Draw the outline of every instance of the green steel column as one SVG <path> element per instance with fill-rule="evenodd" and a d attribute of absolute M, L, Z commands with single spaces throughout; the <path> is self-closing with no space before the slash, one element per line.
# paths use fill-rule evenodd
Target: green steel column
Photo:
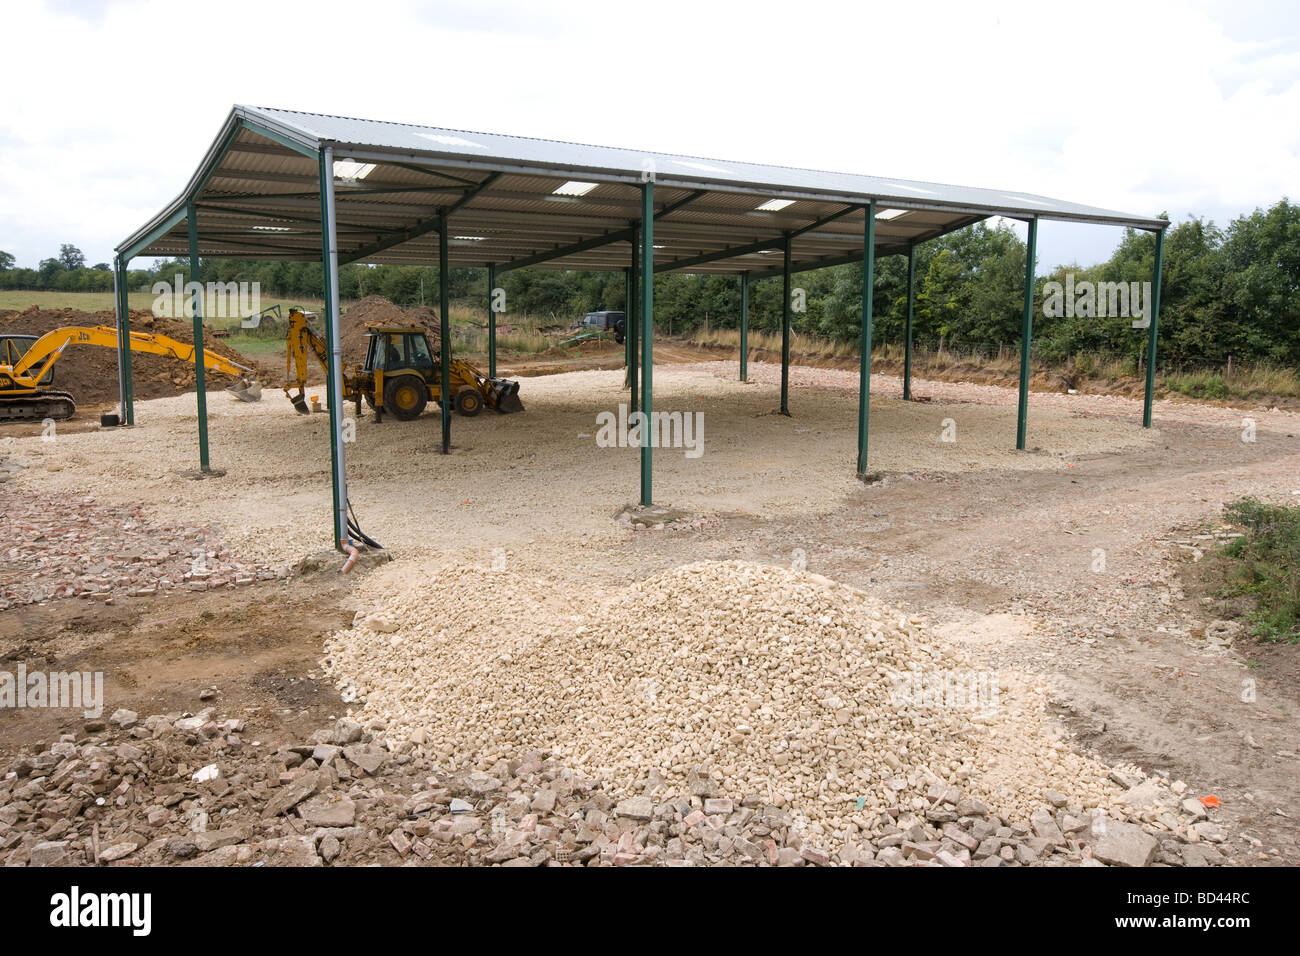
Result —
<path fill-rule="evenodd" d="M 127 405 L 126 414 L 126 424 L 134 426 L 134 396 L 133 363 L 130 341 L 131 325 L 130 327 L 129 290 L 126 283 L 129 260 L 123 260 L 123 279 L 121 291 L 121 307 L 123 327 L 122 334 L 122 346 L 125 358 L 124 369 Z"/>
<path fill-rule="evenodd" d="M 652 503 L 652 469 L 651 420 L 653 408 L 653 297 L 654 287 L 653 232 L 653 179 L 642 184 L 641 263 L 641 304 L 640 313 L 642 394 L 640 408 L 642 413 L 641 444 L 641 505 L 648 508 Z"/>
<path fill-rule="evenodd" d="M 135 425 L 134 412 L 134 392 L 133 359 L 131 344 L 131 319 L 129 305 L 129 288 L 124 286 L 122 294 L 123 299 L 124 347 L 126 358 L 125 372 L 128 403 L 129 425 Z M 125 268 L 129 268 L 129 264 Z"/>
<path fill-rule="evenodd" d="M 489 377 L 495 378 L 497 365 L 496 344 L 496 317 L 494 296 L 495 280 L 495 264 L 489 264 L 487 268 L 488 286 L 488 306 L 489 346 Z"/>
<path fill-rule="evenodd" d="M 125 425 L 134 424 L 131 364 L 131 356 L 129 346 L 129 303 L 127 283 L 126 262 L 117 257 L 114 261 L 114 286 L 118 336 L 119 394 L 121 423 Z"/>
<path fill-rule="evenodd" d="M 915 246 L 909 245 L 907 257 L 907 308 L 905 338 L 905 351 L 903 389 L 903 400 L 908 401 L 912 400 L 911 382 L 915 292 Z"/>
<path fill-rule="evenodd" d="M 782 337 L 782 357 L 780 403 L 780 414 L 789 416 L 788 402 L 791 324 L 791 243 L 788 231 L 784 237 L 783 250 L 783 296 L 781 333 Z"/>
<path fill-rule="evenodd" d="M 199 445 L 200 471 L 210 472 L 206 394 L 206 377 L 203 357 L 204 351 L 203 328 L 203 293 L 194 298 L 192 314 Z M 202 287 L 196 213 L 192 200 L 186 206 L 189 252 L 190 282 L 198 282 Z"/>
<path fill-rule="evenodd" d="M 625 317 L 624 338 L 625 360 L 625 387 L 629 384 L 627 377 L 630 370 L 630 354 L 632 347 L 632 341 L 630 324 L 633 293 L 632 271 L 630 267 L 624 268 L 625 290 L 624 311 Z"/>
<path fill-rule="evenodd" d="M 1148 333 L 1147 363 L 1143 413 L 1143 427 L 1147 428 L 1151 427 L 1157 351 L 1158 323 L 1162 281 L 1162 265 L 1164 229 L 1156 231 L 1156 241 L 1152 288 L 1150 304 L 1150 321 Z"/>
<path fill-rule="evenodd" d="M 450 454 L 451 415 L 452 397 L 450 393 L 450 360 L 449 285 L 449 266 L 447 220 L 446 212 L 439 212 L 439 302 L 440 330 L 440 374 L 442 454 Z"/>
<path fill-rule="evenodd" d="M 860 343 L 859 429 L 857 475 L 859 479 L 864 479 L 868 472 L 868 442 L 874 295 L 875 221 L 876 201 L 872 200 L 866 209 L 862 271 Z"/>
<path fill-rule="evenodd" d="M 740 275 L 741 288 L 740 340 L 739 377 L 741 382 L 747 382 L 748 335 L 749 287 L 749 273 L 745 272 Z"/>
<path fill-rule="evenodd" d="M 120 308 L 120 283 L 118 271 L 118 261 L 115 257 L 113 264 L 113 293 L 115 324 L 117 337 L 116 346 L 118 369 L 119 399 L 119 412 L 123 412 L 125 389 L 122 364 L 122 347 L 123 343 L 122 330 L 122 320 Z M 124 422 L 124 415 L 120 418 Z"/>
<path fill-rule="evenodd" d="M 1036 242 L 1038 222 L 1036 217 L 1029 221 L 1022 321 L 1022 334 L 1016 448 L 1023 451 L 1026 446 L 1027 417 L 1032 339 L 1034 296 L 1034 282 L 1036 262 Z"/>
<path fill-rule="evenodd" d="M 641 407 L 641 398 L 637 391 L 637 375 L 641 357 L 641 305 L 640 300 L 641 282 L 641 233 L 639 229 L 632 238 L 632 312 L 628 317 L 628 338 L 633 347 L 628 355 L 631 360 L 628 364 L 628 387 L 632 396 L 628 404 L 630 411 L 635 411 Z"/>
<path fill-rule="evenodd" d="M 347 521 L 346 459 L 342 439 L 343 407 L 342 362 L 335 205 L 333 178 L 333 148 L 327 147 L 318 154 L 318 177 L 320 197 L 325 336 L 329 351 L 326 389 L 330 437 L 333 528 L 335 549 L 342 550 L 345 541 L 349 540 Z"/>

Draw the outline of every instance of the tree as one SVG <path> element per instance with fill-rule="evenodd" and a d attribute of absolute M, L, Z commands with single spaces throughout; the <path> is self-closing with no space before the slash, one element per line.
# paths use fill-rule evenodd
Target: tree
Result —
<path fill-rule="evenodd" d="M 7 271 L 15 268 L 15 257 L 10 253 L 0 250 L 0 271 Z"/>
<path fill-rule="evenodd" d="M 1239 356 L 1263 358 L 1272 362 L 1294 364 L 1300 361 L 1300 208 L 1284 198 L 1266 211 L 1259 209 L 1233 222 L 1222 248 L 1225 268 L 1223 293 L 1234 333 L 1227 342 Z"/>
<path fill-rule="evenodd" d="M 38 268 L 38 273 L 43 287 L 49 287 L 53 282 L 55 277 L 63 268 L 60 260 L 52 258 L 48 258 L 40 261 Z"/>
<path fill-rule="evenodd" d="M 69 270 L 85 268 L 85 257 L 81 250 L 74 245 L 65 243 L 60 246 L 58 260 L 62 268 Z"/>

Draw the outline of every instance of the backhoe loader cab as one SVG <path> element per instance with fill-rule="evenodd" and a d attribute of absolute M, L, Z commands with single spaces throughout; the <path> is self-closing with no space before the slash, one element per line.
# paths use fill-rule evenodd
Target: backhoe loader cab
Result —
<path fill-rule="evenodd" d="M 405 370 L 417 371 L 423 378 L 435 365 L 425 331 L 417 326 L 406 328 L 377 328 L 371 331 L 363 371 L 370 372 L 381 370 L 392 375 Z"/>
<path fill-rule="evenodd" d="M 417 326 L 404 327 L 374 327 L 370 328 L 366 357 L 358 378 L 366 397 L 376 408 L 404 421 L 414 419 L 421 414 L 429 400 L 439 401 L 439 387 L 437 371 L 425 331 Z"/>

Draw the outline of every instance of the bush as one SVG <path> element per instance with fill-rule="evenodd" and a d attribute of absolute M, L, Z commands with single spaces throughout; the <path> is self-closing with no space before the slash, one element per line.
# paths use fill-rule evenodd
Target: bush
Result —
<path fill-rule="evenodd" d="M 1166 386 L 1172 390 L 1199 399 L 1209 399 L 1220 400 L 1230 398 L 1231 391 L 1225 379 L 1219 373 L 1196 373 L 1170 375 L 1165 381 Z"/>
<path fill-rule="evenodd" d="M 1255 598 L 1256 606 L 1250 617 L 1255 635 L 1268 640 L 1300 643 L 1300 507 L 1268 504 L 1253 498 L 1245 498 L 1224 506 L 1224 519 L 1241 528 L 1245 535 L 1231 541 L 1221 553 L 1230 563 L 1224 597 L 1248 594 Z"/>

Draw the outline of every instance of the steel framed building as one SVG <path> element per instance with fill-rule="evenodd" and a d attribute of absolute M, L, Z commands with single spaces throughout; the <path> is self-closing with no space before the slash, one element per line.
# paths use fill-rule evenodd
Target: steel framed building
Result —
<path fill-rule="evenodd" d="M 331 354 L 327 391 L 331 430 L 334 538 L 339 548 L 348 540 L 338 276 L 340 262 L 439 264 L 442 394 L 449 394 L 449 267 L 485 267 L 489 302 L 489 374 L 496 375 L 496 315 L 489 297 L 499 275 L 519 267 L 623 271 L 628 307 L 627 359 L 634 410 L 653 411 L 653 279 L 657 273 L 676 270 L 737 275 L 741 286 L 740 378 L 746 378 L 749 281 L 783 276 L 781 412 L 788 414 L 792 275 L 803 270 L 860 261 L 863 275 L 857 475 L 867 475 L 873 287 L 876 256 L 908 256 L 908 301 L 903 397 L 909 398 L 916 245 L 995 215 L 1028 222 L 1016 447 L 1025 449 L 1033 314 L 1037 224 L 1043 219 L 1134 227 L 1157 235 L 1142 425 L 1151 425 L 1164 230 L 1169 222 L 1027 194 L 468 132 L 237 105 L 181 195 L 117 247 L 114 264 L 119 344 L 119 385 L 123 423 L 135 422 L 128 334 L 126 268 L 136 256 L 189 256 L 194 277 L 202 256 L 321 261 L 325 278 L 325 326 Z M 200 470 L 209 470 L 204 369 L 197 367 Z M 653 448 L 642 443 L 639 501 L 652 504 Z M 441 420 L 442 451 L 450 450 L 450 407 L 444 402 Z M 202 315 L 193 315 L 196 348 L 202 348 Z"/>

